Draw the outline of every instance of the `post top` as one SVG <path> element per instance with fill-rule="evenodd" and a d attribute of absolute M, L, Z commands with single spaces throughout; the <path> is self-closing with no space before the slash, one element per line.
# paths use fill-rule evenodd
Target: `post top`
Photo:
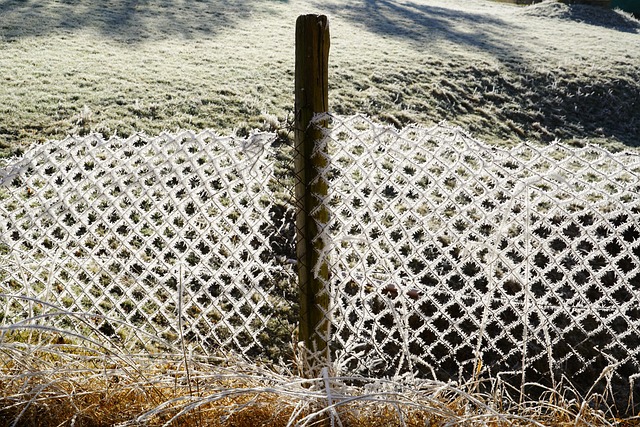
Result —
<path fill-rule="evenodd" d="M 299 23 L 303 21 L 314 21 L 319 22 L 323 24 L 328 24 L 328 19 L 326 15 L 320 14 L 306 14 L 304 15 L 299 15 L 297 19 L 297 23 Z"/>

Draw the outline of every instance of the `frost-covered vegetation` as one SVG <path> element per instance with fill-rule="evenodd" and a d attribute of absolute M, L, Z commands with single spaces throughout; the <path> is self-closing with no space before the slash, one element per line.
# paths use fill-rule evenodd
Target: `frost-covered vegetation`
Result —
<path fill-rule="evenodd" d="M 25 330 L 17 327 L 3 333 L 0 374 L 0 426 L 48 427 L 67 426 L 177 426 L 181 427 L 332 426 L 368 427 L 373 425 L 396 426 L 522 426 L 630 427 L 639 425 L 636 419 L 617 420 L 614 412 L 595 410 L 591 406 L 599 404 L 597 396 L 589 401 L 582 401 L 574 394 L 549 390 L 542 401 L 514 401 L 499 382 L 472 381 L 462 384 L 425 381 L 409 386 L 397 381 L 361 378 L 333 378 L 328 375 L 315 379 L 305 379 L 295 370 L 304 366 L 293 364 L 289 368 L 249 364 L 243 359 L 230 356 L 201 358 L 180 354 L 132 354 L 122 351 L 97 330 L 82 339 L 71 337 L 63 331 Z"/>
<path fill-rule="evenodd" d="M 622 13 L 546 1 L 526 8 L 480 0 L 278 0 L 201 0 L 188 2 L 107 0 L 103 2 L 10 0 L 0 2 L 0 148 L 3 157 L 16 154 L 35 142 L 91 132 L 122 136 L 142 131 L 153 136 L 164 130 L 212 128 L 223 134 L 247 135 L 254 128 L 286 131 L 293 114 L 293 36 L 295 17 L 306 12 L 328 13 L 331 22 L 330 109 L 340 114 L 363 113 L 396 126 L 412 123 L 428 126 L 444 119 L 491 143 L 509 145 L 526 139 L 544 143 L 559 138 L 574 144 L 594 143 L 614 148 L 640 146 L 640 23 Z M 497 378 L 460 384 L 425 382 L 411 385 L 361 378 L 304 380 L 304 367 L 291 346 L 291 359 L 279 366 L 257 366 L 229 356 L 201 358 L 190 355 L 187 348 L 176 348 L 174 354 L 132 354 L 89 323 L 86 336 L 46 327 L 3 325 L 0 365 L 0 425 L 124 425 L 293 425 L 297 424 L 358 425 L 637 425 L 637 419 L 619 420 L 616 408 L 607 409 L 598 399 L 582 400 L 578 394 L 549 390 L 537 401 L 512 401 Z M 84 315 L 61 312 L 73 323 Z"/>
<path fill-rule="evenodd" d="M 172 2 L 148 0 L 133 3 L 116 0 L 88 3 L 71 2 L 6 0 L 0 4 L 0 66 L 2 73 L 0 96 L 0 148 L 6 156 L 36 141 L 62 138 L 69 133 L 84 134 L 93 131 L 124 137 L 141 130 L 154 136 L 163 130 L 212 128 L 224 134 L 234 131 L 243 135 L 253 128 L 274 129 L 293 117 L 294 21 L 299 14 L 313 12 L 329 14 L 333 42 L 330 55 L 330 107 L 339 114 L 366 113 L 379 120 L 398 125 L 417 123 L 428 126 L 443 120 L 460 125 L 484 141 L 506 143 L 522 140 L 593 142 L 614 146 L 638 145 L 640 96 L 640 25 L 631 17 L 614 11 L 546 2 L 526 8 L 483 0 L 466 1 L 442 0 L 389 1 L 299 0 L 270 1 L 254 0 Z"/>

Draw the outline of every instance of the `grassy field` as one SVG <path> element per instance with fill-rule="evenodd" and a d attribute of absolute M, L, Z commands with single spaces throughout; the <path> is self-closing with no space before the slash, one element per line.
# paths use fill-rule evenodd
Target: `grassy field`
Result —
<path fill-rule="evenodd" d="M 310 1 L 293 0 L 201 1 L 188 2 L 107 0 L 103 2 L 7 0 L 0 2 L 0 150 L 3 156 L 13 155 L 35 142 L 91 132 L 123 136 L 142 131 L 153 135 L 165 130 L 212 128 L 225 135 L 234 132 L 242 135 L 255 128 L 273 130 L 291 120 L 293 105 L 294 22 L 299 13 L 325 12 L 331 21 L 332 45 L 330 56 L 330 109 L 341 114 L 364 112 L 379 120 L 401 126 L 412 122 L 428 126 L 443 120 L 464 127 L 476 137 L 492 143 L 511 144 L 525 139 L 546 142 L 557 138 L 580 144 L 593 142 L 617 148 L 640 145 L 640 33 L 640 23 L 629 16 L 609 10 L 547 2 L 525 8 L 487 1 L 419 0 L 409 2 L 362 0 L 347 4 L 342 0 Z"/>

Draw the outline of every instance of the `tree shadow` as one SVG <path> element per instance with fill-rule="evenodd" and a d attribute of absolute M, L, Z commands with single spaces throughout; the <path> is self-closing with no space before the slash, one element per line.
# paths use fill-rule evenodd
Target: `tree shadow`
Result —
<path fill-rule="evenodd" d="M 640 22 L 634 19 L 627 13 L 612 9 L 584 4 L 569 4 L 566 2 L 547 2 L 534 4 L 521 10 L 521 15 L 529 17 L 548 19 L 557 19 L 577 22 L 622 32 L 635 33 L 640 32 Z"/>
<path fill-rule="evenodd" d="M 230 0 L 223 2 L 212 0 L 109 0 L 90 2 L 79 0 L 61 0 L 57 2 L 45 2 L 38 0 L 0 0 L 0 39 L 13 40 L 28 37 L 47 36 L 56 33 L 66 33 L 86 29 L 95 31 L 110 39 L 130 43 L 152 40 L 158 40 L 176 37 L 193 38 L 215 35 L 228 30 L 249 17 L 257 2 L 253 0 Z"/>
<path fill-rule="evenodd" d="M 517 47 L 503 37 L 507 29 L 515 25 L 487 14 L 455 10 L 411 2 L 400 3 L 393 0 L 363 0 L 357 4 L 346 7 L 335 5 L 321 6 L 326 10 L 336 15 L 358 22 L 374 33 L 407 40 L 424 45 L 435 41 L 446 40 L 461 45 L 465 45 L 484 52 L 507 59 L 520 59 Z"/>
<path fill-rule="evenodd" d="M 636 111 L 640 96 L 634 73 L 613 78 L 588 72 L 560 74 L 539 71 L 540 58 L 527 49 L 514 34 L 527 34 L 526 29 L 508 18 L 504 20 L 485 12 L 482 8 L 450 8 L 433 6 L 414 0 L 361 0 L 346 8 L 336 4 L 323 6 L 328 12 L 340 18 L 349 20 L 367 31 L 392 39 L 401 40 L 430 56 L 437 56 L 450 59 L 457 53 L 481 53 L 477 58 L 490 57 L 502 66 L 489 65 L 485 59 L 478 60 L 484 64 L 474 64 L 476 57 L 472 54 L 457 61 L 448 61 L 446 73 L 454 75 L 452 83 L 434 80 L 437 91 L 423 84 L 426 101 L 415 102 L 415 86 L 407 90 L 399 89 L 398 103 L 378 99 L 379 110 L 374 112 L 390 118 L 392 123 L 397 126 L 406 124 L 417 113 L 436 121 L 455 118 L 468 118 L 475 125 L 481 123 L 494 134 L 506 138 L 518 138 L 551 141 L 557 138 L 576 140 L 587 138 L 614 138 L 628 146 L 638 146 L 638 115 Z M 619 17 L 614 11 L 592 7 L 569 7 L 560 3 L 559 9 L 570 14 L 563 19 L 584 20 L 604 26 L 611 17 Z M 404 114 L 402 97 L 413 100 L 405 102 L 413 106 L 411 114 Z M 541 9 L 522 8 L 522 14 L 544 13 Z M 603 17 L 597 19 L 591 15 L 599 10 Z M 406 64 L 405 69 L 414 69 L 418 64 Z M 387 89 L 383 83 L 377 87 L 382 91 Z M 463 77 L 465 72 L 469 73 L 468 80 Z"/>

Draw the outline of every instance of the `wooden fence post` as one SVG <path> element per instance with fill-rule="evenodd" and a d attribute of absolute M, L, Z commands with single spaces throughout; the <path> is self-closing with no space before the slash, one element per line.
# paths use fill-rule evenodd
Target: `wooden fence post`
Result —
<path fill-rule="evenodd" d="M 324 242 L 319 237 L 318 223 L 326 223 L 328 219 L 328 209 L 319 205 L 318 200 L 313 194 L 326 195 L 328 186 L 326 182 L 317 179 L 317 168 L 326 166 L 326 160 L 323 156 L 313 155 L 315 145 L 322 137 L 322 130 L 317 126 L 326 127 L 326 122 L 309 126 L 315 114 L 328 112 L 328 56 L 330 43 L 328 19 L 325 15 L 299 15 L 296 24 L 295 72 L 295 154 L 296 200 L 297 207 L 296 222 L 297 235 L 296 242 L 300 303 L 299 326 L 299 341 L 304 344 L 303 356 L 310 371 L 307 375 L 318 376 L 321 368 L 328 361 L 328 347 L 327 343 L 330 324 L 326 317 L 329 305 L 329 296 L 325 288 L 329 278 L 328 267 L 326 263 L 318 268 L 319 255 L 324 247 Z"/>

